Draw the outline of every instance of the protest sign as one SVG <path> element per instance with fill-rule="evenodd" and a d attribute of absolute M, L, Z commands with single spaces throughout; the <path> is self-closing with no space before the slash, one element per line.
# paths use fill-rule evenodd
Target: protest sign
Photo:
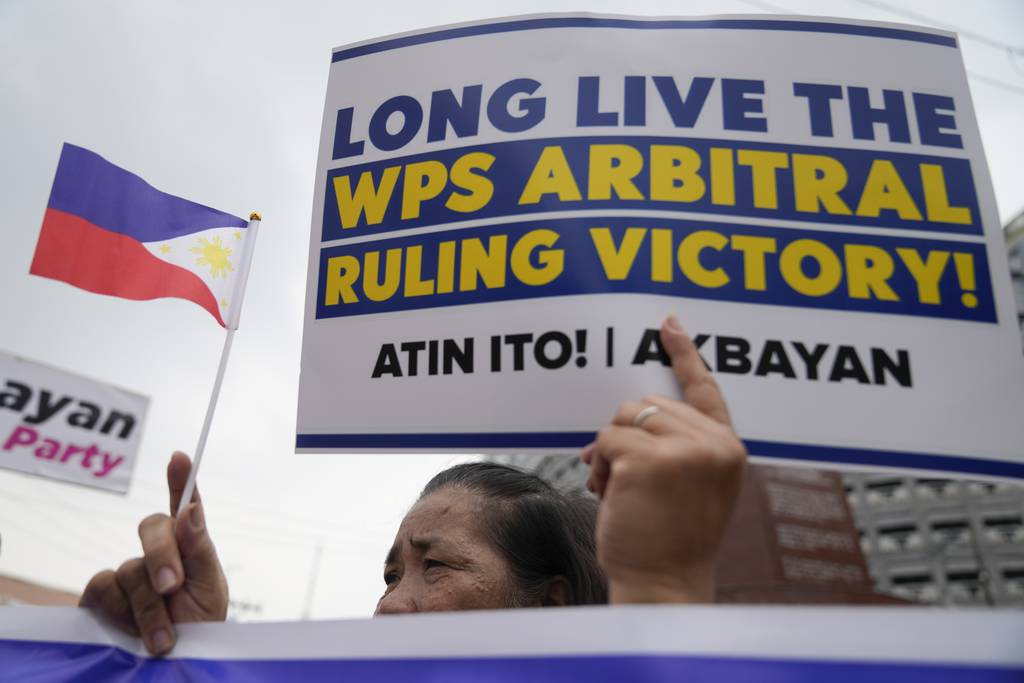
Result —
<path fill-rule="evenodd" d="M 649 606 L 613 608 L 577 608 L 413 615 L 400 618 L 267 624 L 179 624 L 177 646 L 167 658 L 148 658 L 140 642 L 96 621 L 91 613 L 73 608 L 9 608 L 0 610 L 0 679 L 39 681 L 140 679 L 150 681 L 349 681 L 667 681 L 690 680 L 781 681 L 969 681 L 973 683 L 1019 680 L 1024 673 L 1024 656 L 1019 646 L 1024 634 L 1024 613 L 1005 611 L 863 608 Z"/>
<path fill-rule="evenodd" d="M 332 55 L 315 186 L 296 441 L 297 451 L 574 451 L 588 442 L 621 401 L 656 393 L 680 395 L 657 341 L 657 326 L 671 312 L 687 326 L 728 400 L 737 430 L 754 456 L 837 464 L 933 469 L 984 476 L 1024 477 L 1024 368 L 1001 230 L 956 37 L 948 32 L 890 24 L 802 18 L 731 17 L 679 19 L 554 15 L 509 19 L 434 29 L 339 48 Z"/>
<path fill-rule="evenodd" d="M 146 397 L 64 371 L 0 352 L 0 467 L 122 493 L 128 490 L 141 436 L 148 401 Z"/>

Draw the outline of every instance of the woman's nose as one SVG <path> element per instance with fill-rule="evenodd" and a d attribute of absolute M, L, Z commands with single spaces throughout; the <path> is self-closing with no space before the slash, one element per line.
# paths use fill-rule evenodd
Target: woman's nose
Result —
<path fill-rule="evenodd" d="M 377 606 L 376 615 L 398 614 L 405 614 L 418 612 L 419 610 L 415 600 L 408 588 L 403 589 L 401 583 L 389 593 L 381 598 Z"/>

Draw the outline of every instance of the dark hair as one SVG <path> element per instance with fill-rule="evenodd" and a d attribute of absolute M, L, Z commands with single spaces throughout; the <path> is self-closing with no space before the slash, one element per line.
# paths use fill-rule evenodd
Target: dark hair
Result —
<path fill-rule="evenodd" d="M 460 487 L 483 496 L 486 501 L 485 516 L 486 534 L 493 545 L 509 563 L 515 585 L 511 602 L 515 605 L 532 604 L 543 596 L 552 579 L 560 576 L 566 579 L 569 588 L 568 605 L 607 604 L 607 581 L 597 562 L 595 529 L 598 501 L 584 495 L 561 492 L 534 474 L 494 463 L 481 462 L 457 465 L 439 473 L 427 483 L 419 498 L 446 487 Z"/>

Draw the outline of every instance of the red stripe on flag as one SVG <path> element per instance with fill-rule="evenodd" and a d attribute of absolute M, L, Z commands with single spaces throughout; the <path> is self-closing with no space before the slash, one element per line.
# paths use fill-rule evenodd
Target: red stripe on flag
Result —
<path fill-rule="evenodd" d="M 216 300 L 207 285 L 195 273 L 158 259 L 139 242 L 129 237 L 103 229 L 80 217 L 54 209 L 47 209 L 44 218 L 30 272 L 37 275 L 62 281 L 92 292 L 136 300 L 146 300 L 169 297 L 180 298 L 195 302 L 207 310 L 224 326 Z"/>

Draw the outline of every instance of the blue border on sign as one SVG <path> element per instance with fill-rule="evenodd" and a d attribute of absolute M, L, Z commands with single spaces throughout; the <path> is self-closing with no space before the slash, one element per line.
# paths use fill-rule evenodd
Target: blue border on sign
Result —
<path fill-rule="evenodd" d="M 863 681 L 927 681 L 931 683 L 1005 683 L 1019 681 L 1024 668 L 1012 663 L 911 662 L 864 658 L 854 659 L 766 658 L 746 655 L 717 657 L 667 654 L 631 654 L 557 655 L 528 653 L 520 655 L 413 658 L 330 658 L 239 659 L 215 656 L 204 658 L 153 658 L 131 653 L 117 646 L 77 642 L 0 639 L 0 674 L 7 680 L 125 680 L 129 678 L 148 681 L 183 680 L 261 681 L 300 680 L 306 683 L 332 683 L 336 681 L 375 681 L 379 683 L 399 683 L 424 680 L 487 681 L 494 683 L 515 683 L 523 680 L 604 683 L 633 680 L 765 680 L 769 681 L 855 683 Z"/>
<path fill-rule="evenodd" d="M 771 458 L 851 465 L 876 466 L 896 468 L 938 470 L 955 473 L 1024 479 L 1024 464 L 973 457 L 816 445 L 754 440 L 743 440 L 752 455 Z M 483 432 L 479 433 L 359 434 L 296 434 L 296 449 L 366 449 L 477 448 L 483 449 L 498 448 L 580 448 L 592 442 L 596 435 L 592 432 L 540 432 L 498 433 Z"/>
<path fill-rule="evenodd" d="M 769 30 L 841 34 L 902 40 L 958 48 L 955 38 L 911 30 L 814 21 L 743 19 L 687 20 L 650 20 L 574 17 L 554 17 L 554 18 L 518 20 L 448 29 L 391 39 L 340 50 L 332 54 L 332 63 L 399 48 L 472 36 L 551 28 L 584 28 L 589 27 L 639 29 L 704 29 Z"/>
<path fill-rule="evenodd" d="M 1004 663 L 914 662 L 861 659 L 768 658 L 751 656 L 705 656 L 662 654 L 620 654 L 568 655 L 530 654 L 494 657 L 376 658 L 291 658 L 287 659 L 179 658 L 152 658 L 128 652 L 115 646 L 76 642 L 0 640 L 0 673 L 8 680 L 58 680 L 51 672 L 59 670 L 63 678 L 110 680 L 132 678 L 143 680 L 301 680 L 307 683 L 324 683 L 342 680 L 388 683 L 421 680 L 483 681 L 506 683 L 525 680 L 609 683 L 627 680 L 767 680 L 771 681 L 855 683 L 862 681 L 927 681 L 931 683 L 1003 683 L 1020 680 L 1024 667 Z"/>

